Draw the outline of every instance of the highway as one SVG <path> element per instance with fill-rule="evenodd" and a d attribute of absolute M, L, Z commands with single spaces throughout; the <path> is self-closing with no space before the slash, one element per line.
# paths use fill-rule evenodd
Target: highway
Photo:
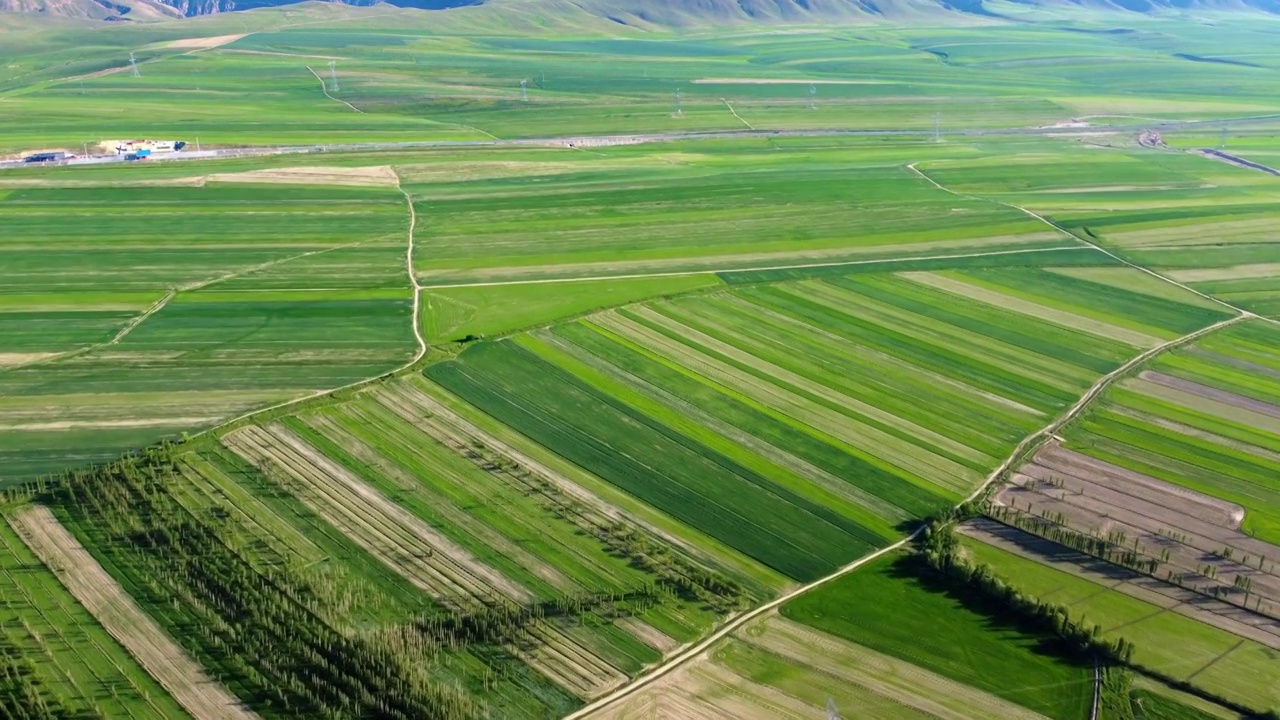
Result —
<path fill-rule="evenodd" d="M 370 152 L 443 148 L 534 147 L 558 146 L 580 148 L 706 140 L 864 137 L 934 137 L 933 130 L 873 129 L 854 130 L 850 129 L 778 130 L 742 129 L 683 133 L 630 134 L 591 136 L 574 135 L 557 137 L 437 141 L 416 141 L 245 147 L 177 152 L 157 155 L 139 162 L 150 162 L 250 157 L 283 154 Z M 1082 126 L 1058 126 L 953 130 L 939 133 L 940 137 L 1054 136 L 1104 135 L 1134 133 L 1144 130 L 1163 132 L 1204 128 L 1280 119 L 1280 115 L 1272 114 L 1228 119 L 1136 124 L 1131 123 Z M 20 160 L 0 162 L 0 170 L 27 169 L 35 167 L 96 165 L 127 162 L 122 155 L 96 155 L 46 163 L 26 163 Z"/>

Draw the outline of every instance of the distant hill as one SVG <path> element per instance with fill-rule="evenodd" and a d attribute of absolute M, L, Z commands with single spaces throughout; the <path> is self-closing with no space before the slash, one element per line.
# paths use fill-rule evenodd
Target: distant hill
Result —
<path fill-rule="evenodd" d="M 947 17 L 977 19 L 1003 17 L 999 7 L 1014 3 L 1028 10 L 1089 9 L 1119 13 L 1161 14 L 1170 12 L 1223 11 L 1236 10 L 1280 15 L 1280 0 L 1002 0 L 993 4 L 991 0 L 389 0 L 390 5 L 427 10 L 440 10 L 485 4 L 494 12 L 517 9 L 523 13 L 543 13 L 547 16 L 589 14 L 618 24 L 645 27 L 681 27 L 726 24 L 767 24 L 865 20 L 909 21 L 913 19 L 942 20 Z M 35 13 L 107 20 L 154 20 L 177 17 L 189 17 L 293 4 L 303 0 L 0 0 L 0 10 L 28 14 Z M 333 0 L 359 6 L 375 5 L 384 0 Z"/>

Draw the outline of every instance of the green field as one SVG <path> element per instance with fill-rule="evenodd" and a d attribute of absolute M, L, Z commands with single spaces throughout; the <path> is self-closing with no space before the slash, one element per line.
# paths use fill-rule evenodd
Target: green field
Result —
<path fill-rule="evenodd" d="M 5 331 L 5 362 L 0 365 L 0 453 L 5 465 L 3 480 L 10 482 L 88 462 L 96 462 L 182 432 L 211 426 L 254 407 L 353 382 L 391 369 L 412 357 L 414 342 L 409 326 L 410 298 L 402 259 L 409 225 L 403 198 L 392 189 L 210 183 L 203 187 L 116 187 L 102 186 L 15 189 L 0 197 L 0 327 Z"/>
<path fill-rule="evenodd" d="M 427 376 L 512 427 L 625 491 L 794 579 L 814 579 L 895 536 L 903 525 L 964 497 L 1018 442 L 1084 391 L 1088 384 L 1146 347 L 1221 318 L 1215 311 L 1033 268 L 996 268 L 946 272 L 856 276 L 733 290 L 630 307 L 466 350 L 458 361 L 428 367 Z M 1108 309 L 1122 305 L 1137 311 L 1122 317 Z"/>
<path fill-rule="evenodd" d="M 906 661 L 1009 700 L 1053 718 L 1078 718 L 1087 716 L 1092 694 L 1092 669 L 1070 665 L 1038 649 L 1040 639 L 967 607 L 947 594 L 925 588 L 912 574 L 894 569 L 901 556 L 889 555 L 819 590 L 782 606 L 782 616 Z"/>
<path fill-rule="evenodd" d="M 963 545 L 974 561 L 992 567 L 997 575 L 1034 597 L 1068 607 L 1072 612 L 1100 625 L 1106 638 L 1124 637 L 1136 645 L 1135 663 L 1176 680 L 1185 680 L 1206 691 L 1249 707 L 1268 709 L 1280 701 L 1275 689 L 1280 666 L 1273 649 L 1203 622 L 1114 589 L 1107 590 L 1113 581 L 1097 575 L 1082 576 L 1069 559 L 1061 563 L 1062 570 L 1047 560 L 1041 562 L 968 538 Z"/>
<path fill-rule="evenodd" d="M 120 616 L 76 594 L 76 578 L 109 577 L 204 678 L 262 718 L 561 718 L 668 662 L 733 619 L 894 542 L 975 494 L 1026 440 L 1048 428 L 1065 447 L 1244 507 L 1246 533 L 1280 544 L 1280 252 L 1275 177 L 1196 153 L 1218 145 L 1258 162 L 1280 166 L 1280 23 L 1240 12 L 1146 14 L 987 0 L 978 14 L 880 16 L 807 27 L 700 23 L 670 2 L 612 14 L 607 2 L 496 1 L 442 12 L 310 3 L 161 23 L 64 20 L 0 13 L 0 161 L 42 149 L 86 153 L 105 140 L 172 137 L 204 149 L 306 147 L 253 157 L 0 169 L 0 624 L 0 710 L 40 717 L 180 717 L 200 714 L 139 647 L 119 638 Z M 646 690 L 590 717 L 821 717 L 828 697 L 845 713 L 892 718 L 1089 717 L 1094 686 L 1090 664 L 1062 661 L 1059 647 L 907 573 L 895 552 L 747 622 Z M 1051 565 L 966 540 L 964 551 L 1028 593 L 1065 606 L 1136 644 L 1135 664 L 1260 711 L 1280 704 L 1272 649 Z M 23 522 L 35 504 L 97 561 L 63 564 Z M 1182 718 L 1207 706 L 1143 683 L 1139 718 Z M 1239 316 L 1243 320 L 1182 345 L 1179 339 Z"/>
<path fill-rule="evenodd" d="M 1237 503 L 1245 508 L 1244 530 L 1271 543 L 1280 542 L 1280 487 L 1275 480 L 1280 469 L 1274 454 L 1280 447 L 1280 430 L 1270 412 L 1280 401 L 1280 387 L 1272 375 L 1280 365 L 1280 331 L 1271 324 L 1255 320 L 1212 335 L 1153 364 L 1149 372 L 1122 382 L 1065 434 L 1070 446 L 1098 458 L 1216 497 Z"/>

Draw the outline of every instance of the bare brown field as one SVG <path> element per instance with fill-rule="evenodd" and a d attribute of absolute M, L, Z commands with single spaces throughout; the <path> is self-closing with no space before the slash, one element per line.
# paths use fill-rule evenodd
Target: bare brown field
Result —
<path fill-rule="evenodd" d="M 45 563 L 71 593 L 102 625 L 186 710 L 199 720 L 249 719 L 258 717 L 242 706 L 237 698 L 216 682 L 144 612 L 134 602 L 119 585 L 60 523 L 48 509 L 41 506 L 32 506 L 12 515 L 11 524 L 31 550 Z"/>
<path fill-rule="evenodd" d="M 1280 573 L 1276 564 L 1280 548 L 1248 536 L 1239 529 L 1245 513 L 1241 507 L 1063 448 L 1056 442 L 1048 445 L 1012 477 L 1013 484 L 997 494 L 996 504 L 1076 532 L 1112 540 L 1119 551 L 1131 550 L 1160 564 L 1154 574 L 1203 593 L 1215 593 L 1235 606 L 1247 605 L 1268 617 L 1236 608 L 1222 613 L 1234 620 L 1266 629 L 1280 638 Z M 1236 577 L 1248 578 L 1248 591 L 1235 587 Z"/>
<path fill-rule="evenodd" d="M 388 166 L 344 167 L 308 166 L 301 167 L 255 170 L 236 173 L 223 173 L 204 176 L 210 182 L 265 183 L 272 184 L 304 184 L 396 187 L 398 180 L 396 173 Z"/>
<path fill-rule="evenodd" d="M 247 34 L 232 34 L 217 36 L 181 39 L 169 42 L 165 47 L 177 49 L 205 49 L 212 48 L 231 43 L 244 37 Z"/>
<path fill-rule="evenodd" d="M 1103 561 L 1032 534 L 988 519 L 977 519 L 961 525 L 958 531 L 988 544 L 1029 559 L 1048 563 L 1056 569 L 1090 580 L 1163 609 L 1180 614 L 1280 651 L 1280 623 L 1232 605 L 1129 569 Z"/>

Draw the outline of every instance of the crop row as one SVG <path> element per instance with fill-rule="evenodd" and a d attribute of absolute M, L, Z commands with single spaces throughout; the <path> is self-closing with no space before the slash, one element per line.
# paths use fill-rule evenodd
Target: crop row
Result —
<path fill-rule="evenodd" d="M 1025 436 L 1078 397 L 1094 380 L 1153 344 L 1217 317 L 1213 310 L 1147 294 L 1135 299 L 1122 288 L 1040 270 L 1001 269 L 939 274 L 863 275 L 740 289 L 625 308 L 467 350 L 458 361 L 429 367 L 428 377 L 491 415 L 641 500 L 796 579 L 813 578 L 896 535 L 899 525 L 963 496 Z M 1115 300 L 1134 301 L 1142 313 L 1130 318 L 1104 310 Z"/>

